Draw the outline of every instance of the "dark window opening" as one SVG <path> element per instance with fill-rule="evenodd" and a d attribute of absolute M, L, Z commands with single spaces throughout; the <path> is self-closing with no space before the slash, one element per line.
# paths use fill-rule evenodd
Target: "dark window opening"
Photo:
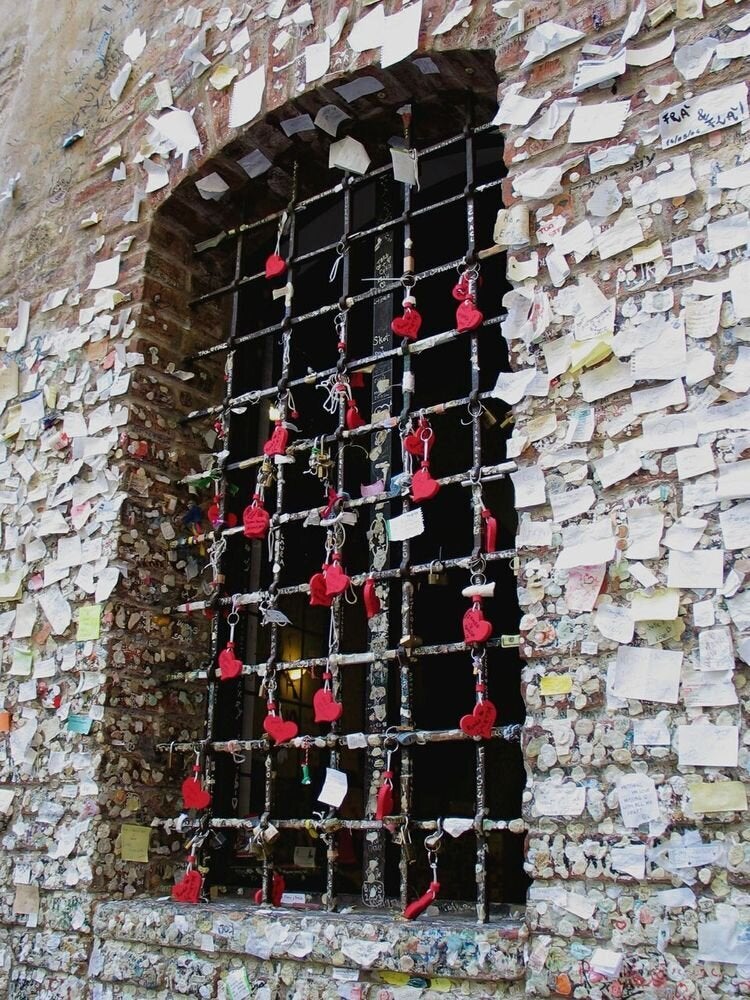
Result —
<path fill-rule="evenodd" d="M 520 616 L 511 566 L 516 522 L 505 447 L 509 431 L 508 408 L 490 395 L 499 371 L 509 368 L 499 323 L 506 284 L 504 255 L 479 253 L 492 246 L 492 227 L 501 204 L 502 140 L 496 131 L 480 124 L 418 155 L 420 189 L 397 183 L 388 167 L 360 178 L 347 175 L 334 189 L 289 204 L 278 249 L 289 270 L 270 282 L 262 273 L 278 237 L 278 212 L 232 239 L 234 279 L 226 297 L 228 341 L 211 349 L 226 367 L 226 400 L 189 419 L 216 418 L 221 525 L 214 532 L 215 566 L 222 582 L 215 611 L 207 732 L 201 755 L 213 796 L 212 809 L 199 819 L 210 884 L 229 893 L 258 889 L 270 900 L 274 876 L 282 875 L 290 901 L 335 908 L 355 900 L 372 908 L 403 907 L 425 891 L 433 876 L 424 838 L 440 834 L 447 818 L 471 821 L 459 837 L 443 831 L 437 852 L 438 910 L 476 911 L 480 921 L 526 899 L 522 836 L 507 831 L 507 822 L 518 817 L 525 778 L 519 742 L 524 709 L 520 693 L 520 663 L 514 643 Z M 443 483 L 433 499 L 412 503 L 403 440 L 424 418 L 435 437 L 428 472 Z M 329 607 L 311 606 L 307 582 L 337 550 L 355 585 Z M 461 618 L 472 603 L 460 592 L 472 582 L 496 585 L 482 607 L 492 626 L 492 639 L 472 647 L 464 641 Z M 473 294 L 485 320 L 473 331 L 457 332 L 455 286 L 475 266 L 479 272 Z M 490 738 L 472 739 L 459 729 L 459 719 L 473 710 L 479 681 L 498 712 Z M 268 537 L 250 541 L 243 533 L 243 513 L 264 482 L 263 503 L 272 518 Z M 401 340 L 390 329 L 406 294 L 413 294 L 422 322 L 416 341 Z M 387 540 L 386 522 L 415 508 L 423 511 L 424 531 L 404 542 Z M 326 674 L 344 713 L 333 723 L 316 723 L 313 700 Z M 346 774 L 347 794 L 337 809 L 317 801 L 328 767 Z M 391 751 L 395 803 L 383 820 L 374 817 L 387 751 Z M 274 743 L 263 729 L 269 701 L 273 712 L 298 727 L 294 738 Z M 245 666 L 237 679 L 222 679 L 218 656 L 228 645 L 232 620 L 235 653 Z M 279 418 L 291 425 L 284 456 L 264 459 L 263 450 Z M 311 512 L 323 512 L 332 496 L 355 523 L 309 525 Z M 368 620 L 363 603 L 363 582 L 371 575 L 382 610 Z M 482 508 L 491 511 L 498 528 L 491 552 L 482 534 Z M 415 286 L 400 284 L 407 246 L 414 257 Z M 350 394 L 366 427 L 349 429 Z M 329 387 L 337 382 L 349 387 L 325 410 Z M 310 456 L 328 454 L 322 473 Z M 226 240 L 214 251 L 219 258 L 229 254 Z M 368 498 L 366 489 L 380 480 L 384 486 Z M 195 309 L 216 308 L 213 297 Z M 304 174 L 303 155 L 294 168 Z"/>

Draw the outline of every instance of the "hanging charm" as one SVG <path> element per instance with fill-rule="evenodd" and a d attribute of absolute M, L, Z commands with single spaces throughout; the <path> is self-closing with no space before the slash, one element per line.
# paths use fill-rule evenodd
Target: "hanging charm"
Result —
<path fill-rule="evenodd" d="M 482 505 L 481 512 L 481 517 L 482 521 L 481 528 L 482 552 L 486 554 L 493 553 L 497 550 L 497 537 L 498 525 L 496 519 L 490 510 Z"/>
<path fill-rule="evenodd" d="M 492 635 L 492 624 L 484 618 L 482 607 L 482 598 L 476 595 L 472 601 L 472 607 L 464 613 L 462 624 L 465 643 L 473 645 L 485 643 Z"/>
<path fill-rule="evenodd" d="M 331 686 L 332 674 L 329 668 L 323 674 L 323 687 L 318 690 L 313 697 L 314 719 L 315 723 L 331 723 L 339 720 L 343 713 L 343 704 L 334 700 Z"/>
<path fill-rule="evenodd" d="M 277 238 L 274 252 L 267 257 L 265 264 L 265 277 L 270 280 L 285 275 L 287 268 L 287 262 L 280 254 L 280 247 L 282 236 L 288 220 L 288 212 L 285 210 L 281 217 L 277 231 Z"/>
<path fill-rule="evenodd" d="M 242 661 L 236 656 L 234 636 L 236 627 L 239 621 L 239 616 L 233 604 L 233 609 L 227 617 L 227 622 L 229 626 L 229 637 L 226 646 L 218 655 L 218 663 L 221 681 L 237 678 L 241 674 L 243 666 Z"/>
<path fill-rule="evenodd" d="M 416 503 L 434 498 L 440 490 L 440 483 L 431 476 L 429 458 L 435 439 L 434 431 L 425 417 L 420 417 L 419 428 L 415 436 L 419 441 L 421 448 L 421 458 L 420 467 L 412 477 L 410 490 L 411 498 Z M 414 447 L 412 435 L 409 434 L 404 443 L 406 450 L 413 454 L 412 448 Z"/>
<path fill-rule="evenodd" d="M 416 301 L 414 297 L 407 295 L 403 300 L 402 304 L 403 312 L 401 316 L 395 317 L 391 323 L 391 330 L 397 336 L 410 341 L 416 340 L 422 323 L 422 318 L 416 307 Z"/>
<path fill-rule="evenodd" d="M 346 410 L 345 421 L 347 429 L 352 431 L 366 425 L 366 422 L 360 413 L 356 401 L 352 398 L 348 398 L 346 405 Z"/>
<path fill-rule="evenodd" d="M 440 890 L 440 885 L 437 875 L 437 864 L 439 847 L 442 836 L 442 823 L 438 819 L 438 830 L 434 833 L 425 838 L 425 846 L 428 857 L 428 864 L 432 872 L 432 879 L 426 892 L 416 900 L 406 906 L 403 916 L 407 919 L 415 919 L 425 911 L 436 898 Z"/>
<path fill-rule="evenodd" d="M 300 784 L 304 786 L 312 784 L 311 783 L 309 764 L 309 756 L 313 741 L 307 736 L 304 743 L 304 751 L 303 760 L 301 766 L 301 779 Z"/>
<path fill-rule="evenodd" d="M 350 578 L 341 565 L 341 553 L 335 550 L 332 555 L 332 561 L 325 570 L 325 584 L 327 596 L 334 597 L 343 594 L 350 584 Z"/>
<path fill-rule="evenodd" d="M 262 728 L 275 743 L 279 744 L 295 738 L 298 733 L 298 725 L 292 721 L 286 721 L 277 711 L 275 696 L 276 685 L 275 678 L 271 678 L 268 685 L 269 694 L 267 704 L 267 714 L 262 723 Z"/>
<path fill-rule="evenodd" d="M 267 536 L 270 525 L 270 516 L 264 506 L 262 487 L 256 489 L 251 502 L 243 512 L 243 535 L 249 539 L 262 539 Z"/>
<path fill-rule="evenodd" d="M 204 809 L 211 805 L 212 795 L 204 789 L 201 777 L 200 752 L 196 750 L 194 763 L 191 776 L 184 779 L 181 786 L 184 808 L 189 809 Z"/>
<path fill-rule="evenodd" d="M 365 610 L 368 621 L 381 612 L 381 601 L 377 594 L 376 589 L 375 581 L 372 576 L 368 576 L 363 587 L 363 602 Z"/>
<path fill-rule="evenodd" d="M 333 600 L 333 595 L 328 592 L 326 584 L 326 572 L 328 568 L 328 564 L 324 562 L 321 572 L 315 573 L 309 580 L 310 606 L 331 607 Z"/>
<path fill-rule="evenodd" d="M 285 455 L 289 436 L 288 430 L 282 419 L 275 420 L 275 426 L 270 438 L 263 446 L 263 453 L 268 456 Z"/>
<path fill-rule="evenodd" d="M 398 746 L 396 738 L 392 736 L 386 736 L 384 743 L 386 754 L 385 770 L 383 771 L 381 784 L 377 794 L 376 804 L 375 819 L 381 821 L 387 816 L 393 815 L 394 807 L 394 787 L 393 783 L 394 773 L 392 766 L 392 757 Z"/>
<path fill-rule="evenodd" d="M 193 854 L 189 854 L 187 858 L 187 868 L 184 876 L 172 886 L 171 897 L 174 901 L 195 904 L 199 903 L 204 878 L 195 866 L 198 858 Z"/>
<path fill-rule="evenodd" d="M 461 272 L 458 283 L 454 287 L 452 293 L 454 298 L 460 302 L 456 312 L 456 328 L 458 332 L 467 332 L 477 329 L 483 322 L 483 314 L 476 306 L 476 291 L 479 280 L 479 270 L 478 265 L 469 266 L 464 264 L 464 268 Z"/>
<path fill-rule="evenodd" d="M 483 679 L 483 662 L 481 657 L 473 657 L 474 673 L 477 678 L 475 687 L 476 695 L 476 702 L 472 713 L 462 716 L 459 723 L 460 729 L 467 735 L 471 737 L 491 738 L 493 726 L 496 720 L 497 712 L 495 705 L 486 697 L 486 685 Z"/>

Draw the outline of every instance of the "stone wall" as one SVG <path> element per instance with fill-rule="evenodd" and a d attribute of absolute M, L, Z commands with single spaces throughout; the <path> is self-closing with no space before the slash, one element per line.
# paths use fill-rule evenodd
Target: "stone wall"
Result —
<path fill-rule="evenodd" d="M 498 390 L 514 401 L 519 541 L 526 726 L 528 871 L 534 879 L 524 928 L 479 928 L 437 968 L 429 959 L 431 926 L 396 930 L 331 917 L 330 948 L 304 951 L 315 918 L 231 914 L 248 932 L 229 943 L 217 927 L 223 907 L 184 910 L 130 897 L 164 891 L 184 856 L 180 837 L 153 829 L 148 863 L 122 860 L 122 826 L 177 814 L 180 770 L 153 751 L 154 742 L 202 735 L 202 692 L 164 679 L 205 647 L 206 621 L 166 614 L 187 592 L 192 560 L 170 546 L 190 498 L 178 482 L 214 443 L 178 427 L 175 417 L 213 400 L 222 374 L 206 365 L 185 382 L 180 360 L 222 329 L 218 311 L 197 325 L 184 303 L 204 279 L 189 250 L 195 235 L 221 220 L 227 207 L 195 197 L 194 179 L 217 170 L 234 190 L 242 180 L 228 143 L 243 145 L 242 131 L 227 126 L 232 90 L 209 83 L 216 66 L 267 68 L 262 116 L 305 92 L 303 49 L 321 39 L 343 5 L 249 4 L 226 15 L 217 3 L 165 4 L 112 0 L 55 7 L 43 2 L 7 10 L 0 54 L 0 327 L 5 327 L 0 419 L 2 484 L 2 696 L 11 721 L 2 762 L 1 986 L 10 997 L 214 996 L 242 962 L 267 995 L 396 997 L 455 993 L 709 998 L 750 993 L 748 927 L 744 671 L 750 626 L 745 579 L 748 420 L 746 265 L 750 176 L 745 161 L 744 3 L 675 0 L 634 9 L 626 1 L 469 4 L 462 13 L 442 2 L 423 2 L 419 52 L 495 48 L 509 174 L 505 192 L 511 219 L 507 336 L 515 369 L 548 373 Z M 160 114 L 155 84 L 167 79 L 176 108 L 193 111 L 201 145 L 184 158 L 157 155 L 149 121 Z M 598 69 L 601 85 L 579 90 L 580 106 L 602 105 L 591 122 L 568 118 L 578 62 L 616 55 L 625 30 L 629 57 Z M 379 49 L 356 53 L 348 42 L 353 25 L 368 11 L 353 3 L 331 56 L 331 76 L 379 64 Z M 418 955 L 411 966 L 340 957 L 343 934 Z M 332 964 L 437 978 L 428 984 L 363 971 L 360 984 L 328 977 Z M 119 95 L 123 72 L 136 27 L 148 36 Z M 90 289 L 95 266 L 120 254 L 114 280 Z M 166 169 L 166 185 L 149 194 L 143 158 Z M 269 155 L 285 143 L 276 125 L 257 133 Z M 227 44 L 246 24 L 250 39 L 233 54 Z M 176 188 L 179 212 L 155 213 Z M 518 944 L 528 935 L 525 979 Z"/>

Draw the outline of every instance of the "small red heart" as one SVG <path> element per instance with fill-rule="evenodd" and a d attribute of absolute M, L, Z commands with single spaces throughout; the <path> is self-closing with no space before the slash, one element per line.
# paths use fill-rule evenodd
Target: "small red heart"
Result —
<path fill-rule="evenodd" d="M 211 794 L 202 787 L 200 780 L 197 776 L 185 778 L 182 784 L 182 792 L 185 809 L 203 809 L 208 807 L 211 802 Z"/>
<path fill-rule="evenodd" d="M 476 704 L 472 713 L 462 717 L 459 724 L 462 731 L 469 736 L 479 736 L 490 739 L 497 712 L 496 708 L 492 702 L 486 699 Z"/>
<path fill-rule="evenodd" d="M 236 526 L 237 522 L 237 515 L 231 512 L 225 515 L 225 521 L 228 527 L 232 527 Z"/>
<path fill-rule="evenodd" d="M 270 524 L 270 516 L 263 506 L 261 502 L 254 500 L 251 504 L 246 507 L 243 513 L 243 530 L 244 536 L 250 539 L 260 539 L 265 538 L 268 532 Z"/>
<path fill-rule="evenodd" d="M 422 323 L 422 318 L 419 312 L 411 306 L 405 306 L 403 315 L 394 318 L 391 324 L 391 329 L 395 335 L 410 340 L 415 340 Z"/>
<path fill-rule="evenodd" d="M 221 680 L 226 680 L 235 678 L 241 674 L 243 665 L 242 661 L 235 656 L 235 644 L 232 642 L 228 642 L 226 647 L 219 653 L 218 660 Z"/>
<path fill-rule="evenodd" d="M 469 286 L 469 278 L 463 273 L 451 290 L 451 294 L 457 302 L 463 302 L 471 293 Z"/>
<path fill-rule="evenodd" d="M 440 483 L 431 476 L 428 466 L 424 465 L 412 476 L 411 487 L 411 497 L 414 502 L 418 502 L 431 499 L 437 494 L 440 489 Z"/>
<path fill-rule="evenodd" d="M 268 456 L 281 455 L 285 454 L 288 442 L 288 430 L 278 421 L 270 438 L 264 445 L 263 450 L 264 454 Z"/>
<path fill-rule="evenodd" d="M 326 722 L 334 722 L 341 718 L 343 711 L 343 704 L 335 701 L 332 692 L 326 688 L 321 688 L 313 695 L 314 721 L 319 723 Z"/>
<path fill-rule="evenodd" d="M 471 608 L 464 613 L 463 620 L 463 629 L 464 639 L 466 643 L 473 644 L 483 643 L 487 641 L 492 634 L 492 624 L 484 618 L 481 609 Z"/>
<path fill-rule="evenodd" d="M 172 889 L 171 896 L 175 901 L 193 903 L 198 903 L 201 891 L 203 879 L 200 873 L 197 870 L 193 869 L 185 873 L 182 879 L 175 883 Z"/>
<path fill-rule="evenodd" d="M 285 260 L 277 253 L 273 253 L 266 258 L 265 269 L 265 275 L 267 279 L 272 279 L 281 276 L 286 272 L 287 264 Z"/>
<path fill-rule="evenodd" d="M 362 417 L 354 400 L 351 399 L 347 401 L 347 410 L 345 418 L 346 425 L 349 430 L 354 430 L 365 425 L 366 421 Z"/>
<path fill-rule="evenodd" d="M 310 606 L 314 606 L 331 607 L 333 598 L 328 592 L 326 586 L 326 576 L 322 573 L 316 573 L 311 578 L 309 582 L 310 596 Z"/>
<path fill-rule="evenodd" d="M 458 332 L 467 332 L 477 328 L 483 323 L 483 313 L 476 306 L 471 298 L 468 298 L 460 304 L 456 312 L 456 328 Z"/>
<path fill-rule="evenodd" d="M 350 581 L 350 577 L 345 572 L 338 561 L 334 561 L 327 569 L 325 575 L 326 592 L 329 596 L 334 597 L 343 593 L 349 585 Z"/>
<path fill-rule="evenodd" d="M 412 432 L 404 437 L 404 447 L 407 452 L 421 458 L 424 456 L 425 444 L 416 432 Z M 431 439 L 428 442 L 428 456 L 431 445 Z"/>
<path fill-rule="evenodd" d="M 280 716 L 268 714 L 263 721 L 263 730 L 277 743 L 281 743 L 293 739 L 298 733 L 298 725 L 292 721 L 286 721 Z"/>

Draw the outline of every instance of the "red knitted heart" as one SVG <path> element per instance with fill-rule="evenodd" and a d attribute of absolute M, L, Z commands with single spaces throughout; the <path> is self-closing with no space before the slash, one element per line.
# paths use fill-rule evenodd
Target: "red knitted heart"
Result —
<path fill-rule="evenodd" d="M 414 502 L 418 502 L 431 499 L 437 494 L 440 488 L 440 483 L 431 476 L 428 465 L 425 464 L 413 475 L 411 485 L 411 497 Z"/>
<path fill-rule="evenodd" d="M 416 432 L 412 432 L 404 437 L 404 447 L 407 452 L 418 457 L 424 458 L 425 444 Z M 428 458 L 431 445 L 431 438 L 428 442 Z"/>
<path fill-rule="evenodd" d="M 403 315 L 394 318 L 391 324 L 391 329 L 395 335 L 408 340 L 415 340 L 422 323 L 422 318 L 419 312 L 411 306 L 405 306 Z"/>
<path fill-rule="evenodd" d="M 310 597 L 309 605 L 314 606 L 331 607 L 333 598 L 328 592 L 326 586 L 326 576 L 322 573 L 315 573 L 309 581 Z"/>
<path fill-rule="evenodd" d="M 264 454 L 270 456 L 285 454 L 288 441 L 288 431 L 279 420 L 278 421 L 270 438 L 264 445 L 263 450 Z"/>
<path fill-rule="evenodd" d="M 286 721 L 280 716 L 268 714 L 263 721 L 263 730 L 277 743 L 281 743 L 293 739 L 298 733 L 298 725 L 292 721 Z"/>
<path fill-rule="evenodd" d="M 345 418 L 346 425 L 349 430 L 354 430 L 365 425 L 366 421 L 362 417 L 354 400 L 350 399 L 347 402 L 347 410 Z"/>
<path fill-rule="evenodd" d="M 460 304 L 456 312 L 456 328 L 458 332 L 467 332 L 477 328 L 483 323 L 483 313 L 477 308 L 472 299 L 468 298 Z"/>
<path fill-rule="evenodd" d="M 469 736 L 480 736 L 484 738 L 490 738 L 497 713 L 495 706 L 491 701 L 485 700 L 476 704 L 472 713 L 462 717 L 459 724 L 462 731 Z"/>
<path fill-rule="evenodd" d="M 282 275 L 286 272 L 287 264 L 285 260 L 277 253 L 273 253 L 266 258 L 265 269 L 265 275 L 268 280 Z"/>
<path fill-rule="evenodd" d="M 347 588 L 350 582 L 350 578 L 345 572 L 338 561 L 334 561 L 327 569 L 325 576 L 326 591 L 328 595 L 333 597 L 342 594 Z"/>
<path fill-rule="evenodd" d="M 462 623 L 465 642 L 471 644 L 485 643 L 492 634 L 492 624 L 484 618 L 483 614 L 480 608 L 471 608 L 465 612 Z"/>
<path fill-rule="evenodd" d="M 265 538 L 268 532 L 270 524 L 270 516 L 263 506 L 261 501 L 256 499 L 249 505 L 245 509 L 243 513 L 243 530 L 244 536 L 250 539 L 260 539 Z"/>
<path fill-rule="evenodd" d="M 198 903 L 201 891 L 203 879 L 200 873 L 197 870 L 193 869 L 185 873 L 182 879 L 175 883 L 172 889 L 171 896 L 175 901 L 193 903 Z"/>
<path fill-rule="evenodd" d="M 208 807 L 211 802 L 211 794 L 202 787 L 199 776 L 193 776 L 185 779 L 182 783 L 182 792 L 185 809 L 203 809 Z"/>
<path fill-rule="evenodd" d="M 335 701 L 332 692 L 325 687 L 318 690 L 313 696 L 314 720 L 319 723 L 326 722 L 334 722 L 341 718 L 343 711 L 343 704 Z"/>
<path fill-rule="evenodd" d="M 235 644 L 232 642 L 228 642 L 225 648 L 219 653 L 218 660 L 221 680 L 226 680 L 235 678 L 241 674 L 243 665 L 242 661 L 235 656 Z"/>

